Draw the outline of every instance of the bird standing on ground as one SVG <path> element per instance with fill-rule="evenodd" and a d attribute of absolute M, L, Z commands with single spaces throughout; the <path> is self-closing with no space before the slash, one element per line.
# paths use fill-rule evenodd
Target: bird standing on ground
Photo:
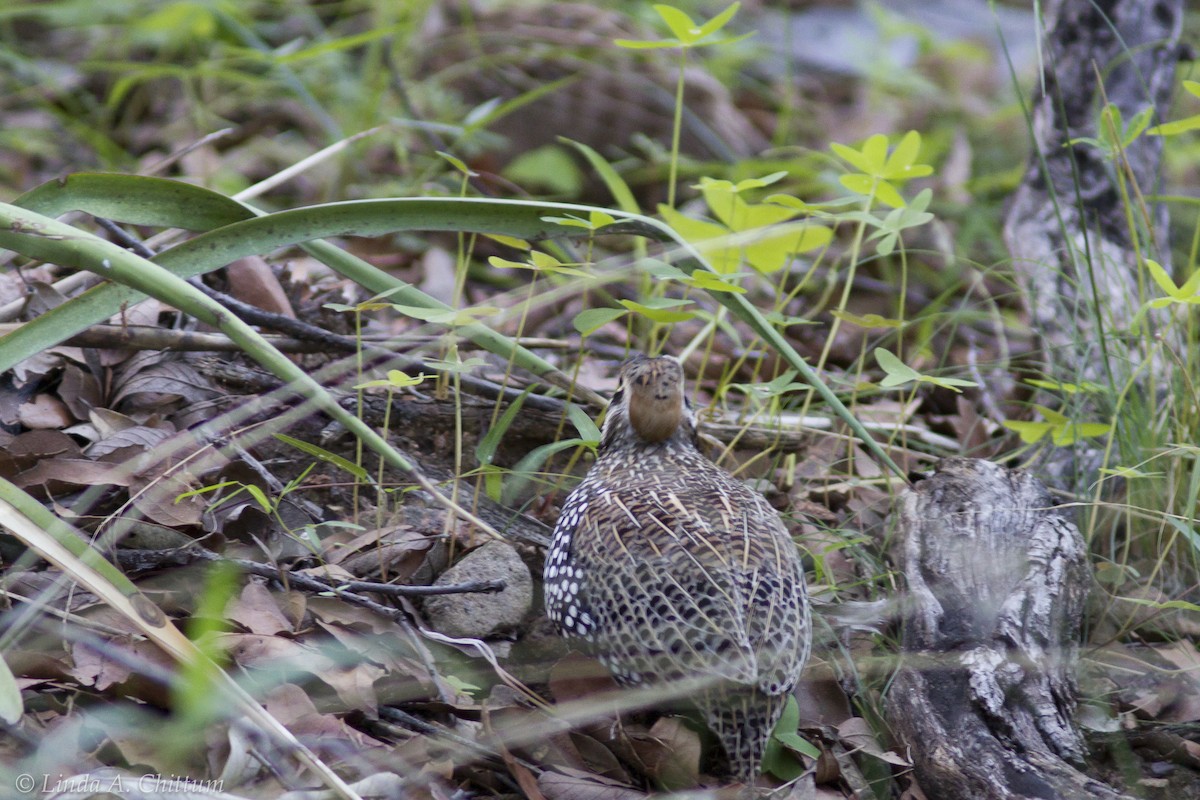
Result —
<path fill-rule="evenodd" d="M 635 686 L 697 681 L 689 696 L 723 745 L 731 776 L 749 784 L 758 776 L 764 748 L 807 659 L 811 643 L 810 611 L 800 557 L 778 513 L 758 494 L 707 459 L 696 447 L 696 421 L 684 393 L 683 369 L 674 357 L 649 358 L 637 355 L 624 364 L 604 423 L 597 461 L 566 502 L 555 529 L 544 572 L 547 614 L 564 634 L 584 641 L 620 684 Z"/>

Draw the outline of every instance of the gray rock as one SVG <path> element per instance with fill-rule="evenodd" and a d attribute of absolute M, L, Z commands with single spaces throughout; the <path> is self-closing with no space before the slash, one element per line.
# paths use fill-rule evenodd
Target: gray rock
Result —
<path fill-rule="evenodd" d="M 425 603 L 425 612 L 432 629 L 455 638 L 484 638 L 519 624 L 531 607 L 533 591 L 530 572 L 513 547 L 502 541 L 490 541 L 472 551 L 438 577 L 434 584 L 438 586 L 473 581 L 503 580 L 507 588 L 497 593 L 454 594 L 429 597 Z"/>

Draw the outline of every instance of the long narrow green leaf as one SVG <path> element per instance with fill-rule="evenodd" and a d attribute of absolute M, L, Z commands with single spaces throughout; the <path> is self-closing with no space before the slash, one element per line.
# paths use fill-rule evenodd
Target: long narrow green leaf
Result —
<path fill-rule="evenodd" d="M 213 270 L 245 256 L 266 254 L 283 247 L 324 238 L 350 235 L 378 236 L 399 231 L 414 230 L 497 233 L 531 240 L 576 234 L 576 230 L 545 221 L 545 217 L 575 215 L 585 219 L 595 208 L 571 204 L 472 198 L 405 198 L 334 203 L 280 212 L 238 222 L 213 230 L 158 255 L 154 260 L 178 276 L 188 277 Z M 41 349 L 32 348 L 39 323 L 63 337 L 113 315 L 130 296 L 117 289 L 102 285 L 0 339 L 0 372 Z M 857 436 L 876 459 L 900 476 L 904 474 L 784 337 L 749 301 L 737 293 L 713 292 L 712 298 L 725 306 L 779 352 Z M 375 293 L 391 292 L 390 299 L 399 304 L 445 309 L 444 304 L 326 243 L 314 243 L 326 263 Z M 686 272 L 715 272 L 698 252 L 663 223 L 638 214 L 609 210 L 619 221 L 605 232 L 633 234 L 674 244 L 681 255 L 678 266 Z M 536 355 L 514 347 L 508 339 L 479 323 L 458 330 L 488 351 L 512 358 L 519 365 L 560 384 L 564 376 Z M 86 200 L 89 213 L 123 219 L 116 211 L 143 213 L 118 197 L 91 195 Z M 12 243 L 38 233 L 0 228 L 0 246 L 24 252 Z M 46 204 L 54 190 L 43 186 L 37 199 Z M 70 178 L 60 185 L 71 187 Z"/>
<path fill-rule="evenodd" d="M 592 209 L 576 205 L 419 198 L 364 202 L 377 205 L 365 207 L 355 203 L 310 207 L 277 229 L 273 223 L 229 230 L 235 223 L 277 218 L 200 187 L 163 179 L 135 176 L 83 173 L 45 184 L 19 198 L 13 204 L 50 217 L 77 210 L 131 224 L 200 229 L 217 226 L 205 236 L 159 254 L 154 260 L 184 278 L 219 268 L 246 255 L 262 255 L 280 247 L 298 244 L 327 265 L 376 294 L 387 293 L 400 304 L 442 310 L 450 307 L 341 249 L 313 238 L 343 235 L 380 235 L 396 231 L 429 230 L 496 232 L 529 239 L 578 234 L 574 230 L 541 220 L 546 215 Z M 117 312 L 122 307 L 144 297 L 124 286 L 104 285 L 89 291 L 5 337 L 0 344 L 0 372 Z M 571 388 L 571 380 L 548 362 L 484 325 L 471 325 L 459 330 L 478 345 L 565 389 Z M 576 394 L 601 407 L 605 400 L 584 387 L 573 387 Z M 398 204 L 390 208 L 379 208 L 379 203 Z M 463 210 L 462 203 L 476 204 Z"/>
<path fill-rule="evenodd" d="M 6 204 L 0 204 L 0 244 L 32 258 L 90 270 L 162 300 L 222 330 L 261 365 L 339 422 L 392 465 L 408 473 L 413 472 L 413 466 L 370 427 L 344 409 L 307 373 L 274 348 L 252 328 L 181 278 L 158 265 L 84 231 L 46 217 Z"/>

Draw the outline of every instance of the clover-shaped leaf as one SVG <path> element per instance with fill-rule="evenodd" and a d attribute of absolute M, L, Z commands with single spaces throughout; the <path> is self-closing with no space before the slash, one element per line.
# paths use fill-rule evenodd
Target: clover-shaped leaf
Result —
<path fill-rule="evenodd" d="M 843 175 L 838 179 L 844 187 L 858 194 L 875 197 L 888 206 L 898 208 L 906 204 L 893 184 L 928 175 L 933 171 L 930 165 L 917 163 L 921 144 L 920 133 L 910 130 L 897 144 L 889 156 L 888 151 L 889 140 L 884 134 L 877 134 L 867 139 L 859 150 L 839 143 L 829 145 L 835 154 L 860 172 Z"/>
<path fill-rule="evenodd" d="M 1076 423 L 1061 413 L 1035 403 L 1034 408 L 1038 410 L 1044 418 L 1045 422 L 1025 421 L 1005 421 L 1003 425 L 1018 434 L 1023 443 L 1033 444 L 1050 435 L 1053 443 L 1058 446 L 1069 445 L 1081 438 L 1101 436 L 1108 434 L 1112 426 L 1102 423 Z"/>
<path fill-rule="evenodd" d="M 945 378 L 925 375 L 905 364 L 894 354 L 883 348 L 875 348 L 874 354 L 878 364 L 885 371 L 885 376 L 880 382 L 880 386 L 887 388 L 892 388 L 911 382 L 925 382 L 961 393 L 961 387 L 978 386 L 975 382 L 961 379 Z"/>
<path fill-rule="evenodd" d="M 658 3 L 653 7 L 674 35 L 673 39 L 647 41 L 647 40 L 614 39 L 614 44 L 622 48 L 637 49 L 689 48 L 744 40 L 754 33 L 750 33 L 733 37 L 711 38 L 728 24 L 741 5 L 736 1 L 719 14 L 702 24 L 697 24 L 684 12 L 672 6 Z"/>

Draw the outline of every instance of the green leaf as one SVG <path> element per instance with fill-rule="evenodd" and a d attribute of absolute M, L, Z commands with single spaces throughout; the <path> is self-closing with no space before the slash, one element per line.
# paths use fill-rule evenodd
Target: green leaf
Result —
<path fill-rule="evenodd" d="M 592 275 L 586 271 L 565 265 L 553 256 L 542 251 L 530 250 L 528 262 L 519 262 L 506 259 L 496 256 L 489 256 L 488 263 L 492 266 L 503 269 L 525 269 L 553 275 L 567 275 L 575 277 L 590 279 Z"/>
<path fill-rule="evenodd" d="M 1081 393 L 1096 394 L 1108 393 L 1107 387 L 1093 382 L 1084 381 L 1079 384 L 1035 379 L 1024 379 L 1027 384 L 1035 387 L 1052 391 L 1058 391 L 1068 395 L 1073 395 Z"/>
<path fill-rule="evenodd" d="M 1087 438 L 1107 435 L 1111 429 L 1111 425 L 1104 423 L 1077 423 L 1069 419 L 1062 413 L 1035 403 L 1034 408 L 1045 418 L 1047 422 L 1005 421 L 1004 426 L 1018 433 L 1022 441 L 1029 444 L 1035 443 L 1050 434 L 1055 445 L 1060 446 L 1072 444 L 1080 438 Z"/>
<path fill-rule="evenodd" d="M 771 737 L 768 741 L 762 764 L 764 770 L 782 780 L 789 781 L 794 780 L 808 771 L 803 762 L 792 753 L 798 752 L 814 760 L 820 756 L 820 750 L 798 735 L 799 715 L 798 706 L 794 696 L 789 696 L 779 720 L 774 727 Z"/>
<path fill-rule="evenodd" d="M 359 480 L 374 483 L 370 475 L 364 468 L 349 461 L 343 457 L 322 448 L 314 444 L 300 440 L 282 433 L 274 433 L 273 435 L 276 439 L 324 462 L 335 466 L 347 472 Z"/>
<path fill-rule="evenodd" d="M 919 133 L 914 130 L 909 130 L 895 147 L 882 170 L 881 177 L 890 179 L 895 178 L 904 178 L 906 173 L 914 165 L 919 154 L 921 141 Z"/>
<path fill-rule="evenodd" d="M 353 389 L 378 388 L 399 389 L 419 385 L 427 378 L 432 376 L 421 373 L 417 376 L 413 377 L 399 370 L 388 370 L 386 378 L 367 381 L 356 385 Z"/>
<path fill-rule="evenodd" d="M 796 254 L 810 251 L 826 246 L 832 239 L 833 233 L 832 229 L 819 225 L 804 223 L 782 225 L 764 230 L 764 234 L 761 240 L 748 245 L 744 248 L 745 260 L 760 273 L 769 274 L 778 270 L 787 265 Z"/>
<path fill-rule="evenodd" d="M 1174 297 L 1179 293 L 1179 288 L 1174 282 L 1170 275 L 1166 271 L 1158 262 L 1151 259 L 1145 259 L 1145 264 L 1155 282 L 1168 296 Z"/>
<path fill-rule="evenodd" d="M 1195 115 L 1181 119 L 1165 123 L 1152 127 L 1147 130 L 1147 135 L 1164 136 L 1173 136 L 1192 131 L 1200 128 L 1200 115 Z"/>
<path fill-rule="evenodd" d="M 449 163 L 465 177 L 473 177 L 478 175 L 468 167 L 464 161 L 449 153 L 441 151 L 435 151 L 437 155 Z"/>
<path fill-rule="evenodd" d="M 603 181 L 620 209 L 628 213 L 638 213 L 639 206 L 628 185 L 607 160 L 591 147 L 585 144 L 559 136 L 559 139 L 575 148 L 581 153 Z"/>
<path fill-rule="evenodd" d="M 672 6 L 660 4 L 652 6 L 680 42 L 691 43 L 700 37 L 700 29 L 686 13 Z"/>
<path fill-rule="evenodd" d="M 558 195 L 575 196 L 582 191 L 584 180 L 582 172 L 573 158 L 556 144 L 548 144 L 520 154 L 500 171 L 503 176 L 519 186 L 543 189 Z"/>
<path fill-rule="evenodd" d="M 876 348 L 874 352 L 877 361 L 886 374 L 884 379 L 880 381 L 880 385 L 886 388 L 896 387 L 912 381 L 925 382 L 957 392 L 961 391 L 960 387 L 977 386 L 975 382 L 961 379 L 947 378 L 925 375 L 906 365 L 896 356 L 888 350 L 881 348 Z"/>
<path fill-rule="evenodd" d="M 570 215 L 562 217 L 546 216 L 545 221 L 555 223 L 567 227 L 579 227 L 593 232 L 616 222 L 615 218 L 606 212 L 599 210 L 591 210 L 586 219 Z"/>
<path fill-rule="evenodd" d="M 504 488 L 502 504 L 512 506 L 534 476 L 551 456 L 566 449 L 583 446 L 594 450 L 595 444 L 579 439 L 566 439 L 540 446 L 531 451 L 514 466 Z"/>
<path fill-rule="evenodd" d="M 483 475 L 485 492 L 488 498 L 498 503 L 502 500 L 503 477 L 510 472 L 506 469 L 487 464 L 484 464 L 479 467 L 479 472 Z"/>
<path fill-rule="evenodd" d="M 501 311 L 500 307 L 486 306 L 472 307 L 461 309 L 436 309 L 414 306 L 399 305 L 393 304 L 393 308 L 398 312 L 412 318 L 432 323 L 454 327 L 460 327 L 476 323 L 482 318 L 493 317 Z"/>
<path fill-rule="evenodd" d="M 1136 604 L 1162 610 L 1180 610 L 1192 612 L 1200 612 L 1200 605 L 1181 600 L 1156 601 L 1144 598 L 1127 596 L 1120 599 Z M 1200 537 L 1193 532 L 1191 537 L 1193 544 L 1193 549 L 1200 545 Z"/>
<path fill-rule="evenodd" d="M 584 409 L 572 403 L 567 406 L 567 415 L 579 434 L 582 441 L 590 445 L 598 445 L 601 439 L 601 432 L 593 420 Z"/>
<path fill-rule="evenodd" d="M 513 249 L 523 251 L 527 251 L 531 249 L 530 243 L 525 240 L 500 234 L 491 233 L 493 234 L 484 234 L 488 238 L 493 240 Z"/>
<path fill-rule="evenodd" d="M 717 273 L 724 274 L 731 274 L 737 271 L 740 265 L 740 255 L 738 249 L 722 245 L 723 241 L 729 234 L 728 229 L 717 224 L 691 218 L 665 205 L 659 205 L 658 210 L 665 222 L 685 240 L 698 249 Z"/>
<path fill-rule="evenodd" d="M 907 133 L 896 146 L 892 154 L 887 161 L 881 177 L 891 180 L 904 181 L 929 175 L 933 170 L 931 166 L 917 163 L 921 144 L 921 136 L 917 131 L 913 130 Z"/>
<path fill-rule="evenodd" d="M 642 40 L 614 39 L 613 44 L 619 47 L 627 49 L 643 50 L 654 49 L 670 49 L 678 47 L 683 43 L 673 40 L 654 41 Z"/>
<path fill-rule="evenodd" d="M 264 513 L 269 514 L 273 513 L 273 503 L 263 490 L 255 484 L 244 484 L 244 488 L 247 492 L 258 504 L 260 508 Z"/>
<path fill-rule="evenodd" d="M 863 315 L 858 315 L 850 312 L 839 310 L 835 310 L 831 312 L 834 317 L 857 326 L 870 329 L 884 328 L 897 329 L 901 328 L 905 324 L 902 320 L 886 318 L 874 313 Z"/>
<path fill-rule="evenodd" d="M 885 373 L 885 378 L 879 383 L 883 386 L 889 388 L 905 384 L 911 381 L 919 381 L 922 376 L 918 371 L 905 364 L 894 354 L 884 348 L 875 348 L 874 353 L 877 362 Z"/>
<path fill-rule="evenodd" d="M 6 661 L 0 657 L 0 721 L 9 726 L 15 726 L 20 720 L 24 713 L 23 700 L 16 679 Z"/>
<path fill-rule="evenodd" d="M 843 186 L 851 191 L 864 196 L 871 196 L 879 182 L 877 179 L 865 174 L 857 173 L 840 175 L 839 179 L 839 183 Z"/>
<path fill-rule="evenodd" d="M 585 309 L 573 318 L 573 326 L 580 334 L 585 336 L 589 335 L 605 325 L 627 314 L 628 310 L 608 308 Z"/>
<path fill-rule="evenodd" d="M 876 167 L 882 168 L 882 163 L 878 165 L 873 164 L 863 153 L 851 147 L 836 142 L 832 142 L 830 146 L 834 153 L 864 174 L 869 175 L 873 174 Z"/>
<path fill-rule="evenodd" d="M 1153 108 L 1148 107 L 1138 112 L 1130 121 L 1122 136 L 1122 145 L 1127 148 L 1147 129 L 1153 112 Z"/>
<path fill-rule="evenodd" d="M 675 311 L 670 309 L 692 304 L 692 301 L 666 298 L 648 299 L 645 304 L 630 300 L 620 300 L 619 303 L 628 309 L 644 316 L 657 323 L 668 324 L 683 322 L 694 318 L 694 312 L 688 311 Z"/>
<path fill-rule="evenodd" d="M 743 392 L 748 396 L 760 402 L 766 401 L 789 392 L 802 391 L 808 391 L 812 389 L 806 384 L 798 383 L 794 380 L 797 374 L 796 370 L 788 370 L 767 383 L 749 384 L 730 384 L 730 389 L 736 389 Z"/>
<path fill-rule="evenodd" d="M 792 749 L 804 755 L 814 759 L 820 757 L 820 749 L 813 745 L 805 739 L 796 733 L 781 733 L 775 734 L 775 738 L 783 744 Z"/>
<path fill-rule="evenodd" d="M 885 180 L 879 180 L 875 186 L 875 197 L 881 202 L 892 208 L 899 208 L 905 206 L 905 201 L 893 185 Z"/>
<path fill-rule="evenodd" d="M 743 287 L 730 283 L 721 276 L 714 273 L 697 271 L 690 277 L 686 278 L 684 282 L 688 285 L 709 292 L 728 292 L 744 294 L 747 290 Z"/>
<path fill-rule="evenodd" d="M 1044 438 L 1054 428 L 1052 424 L 1045 422 L 1005 420 L 1003 426 L 1017 433 L 1021 441 L 1026 444 L 1033 444 Z"/>
<path fill-rule="evenodd" d="M 707 37 L 719 31 L 724 28 L 737 12 L 740 7 L 740 2 L 734 2 L 719 14 L 711 19 L 700 27 L 701 38 Z"/>
<path fill-rule="evenodd" d="M 513 401 L 480 441 L 476 448 L 475 454 L 478 462 L 482 465 L 487 466 L 491 465 L 503 435 L 509 428 L 519 412 L 531 390 L 527 388 Z"/>
<path fill-rule="evenodd" d="M 1151 305 L 1157 308 L 1163 307 L 1171 302 L 1190 304 L 1200 304 L 1200 268 L 1191 274 L 1182 286 L 1177 286 L 1171 277 L 1159 263 L 1150 259 L 1145 259 L 1145 264 L 1155 282 L 1169 298 L 1168 302 L 1152 301 Z"/>

